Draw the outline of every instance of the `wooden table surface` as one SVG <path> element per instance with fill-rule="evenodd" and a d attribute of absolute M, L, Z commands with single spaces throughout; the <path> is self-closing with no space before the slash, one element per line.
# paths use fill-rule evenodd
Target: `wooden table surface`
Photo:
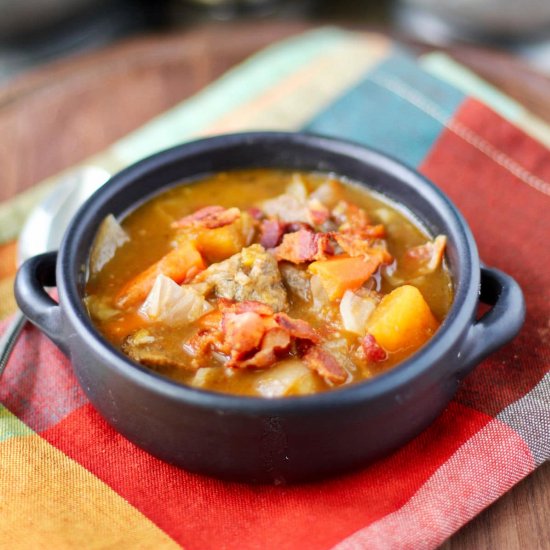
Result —
<path fill-rule="evenodd" d="M 91 54 L 81 56 L 36 70 L 19 78 L 0 90 L 0 166 L 2 170 L 0 200 L 8 198 L 42 180 L 96 153 L 152 117 L 196 92 L 234 65 L 267 44 L 309 28 L 311 24 L 287 21 L 249 24 L 211 25 L 169 35 L 140 37 Z M 447 550 L 470 549 L 550 549 L 550 464 L 546 463 L 462 529 L 442 546 Z M 520 61 L 503 54 L 461 47 L 448 50 L 451 55 L 550 122 L 550 80 L 530 70 Z M 427 48 L 417 44 L 419 52 Z"/>

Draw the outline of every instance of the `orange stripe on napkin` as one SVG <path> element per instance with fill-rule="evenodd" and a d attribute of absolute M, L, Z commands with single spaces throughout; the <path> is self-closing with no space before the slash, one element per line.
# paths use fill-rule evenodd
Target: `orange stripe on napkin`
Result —
<path fill-rule="evenodd" d="M 15 299 L 13 293 L 13 285 L 16 268 L 16 253 L 17 245 L 16 241 L 0 244 L 0 321 L 15 311 L 16 307 Z"/>
<path fill-rule="evenodd" d="M 16 259 L 17 241 L 12 241 L 4 244 L 0 244 L 0 280 L 14 275 L 16 270 Z"/>

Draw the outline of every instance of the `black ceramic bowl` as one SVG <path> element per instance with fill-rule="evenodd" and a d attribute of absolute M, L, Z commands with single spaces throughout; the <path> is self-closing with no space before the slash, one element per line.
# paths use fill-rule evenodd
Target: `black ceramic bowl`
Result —
<path fill-rule="evenodd" d="M 173 148 L 146 159 L 117 174 L 86 203 L 68 229 L 59 253 L 48 253 L 31 259 L 22 266 L 16 279 L 16 297 L 21 310 L 70 357 L 77 376 L 89 399 L 114 428 L 148 452 L 187 469 L 234 480 L 275 483 L 313 479 L 357 467 L 398 448 L 428 426 L 453 396 L 461 379 L 483 358 L 515 336 L 524 321 L 523 294 L 513 279 L 497 270 L 480 266 L 476 245 L 463 218 L 446 197 L 421 175 L 380 153 L 355 144 L 312 135 L 281 133 L 247 133 L 211 138 Z M 455 287 L 455 300 L 447 318 L 430 342 L 411 358 L 373 380 L 315 395 L 271 400 L 221 394 L 183 386 L 133 362 L 106 342 L 94 327 L 82 303 L 89 251 L 100 222 L 109 212 L 119 217 L 159 190 L 215 172 L 248 167 L 272 167 L 331 172 L 365 184 L 406 207 L 434 234 L 448 235 L 447 257 Z M 44 286 L 58 286 L 59 306 L 44 292 Z M 477 322 L 476 312 L 479 300 L 493 307 Z"/>

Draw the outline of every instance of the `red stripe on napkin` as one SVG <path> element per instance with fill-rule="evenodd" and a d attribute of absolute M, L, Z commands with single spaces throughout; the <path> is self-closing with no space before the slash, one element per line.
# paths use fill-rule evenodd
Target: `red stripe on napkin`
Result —
<path fill-rule="evenodd" d="M 534 460 L 527 445 L 514 430 L 497 420 L 493 420 L 477 433 L 451 456 L 401 509 L 362 529 L 336 546 L 335 550 L 387 550 L 389 540 L 392 548 L 410 549 L 435 548 L 462 525 L 492 502 L 535 468 Z M 404 529 L 405 524 L 411 528 Z"/>
<path fill-rule="evenodd" d="M 489 417 L 453 402 L 435 423 L 411 443 L 387 458 L 361 471 L 323 482 L 284 487 L 258 486 L 222 482 L 170 466 L 140 450 L 108 426 L 91 405 L 81 407 L 57 425 L 44 432 L 43 437 L 104 481 L 187 549 L 223 548 L 255 549 L 265 547 L 283 549 L 317 549 L 333 545 L 365 526 L 400 508 L 461 445 L 490 421 Z"/>
<path fill-rule="evenodd" d="M 547 149 L 475 100 L 469 98 L 456 114 L 450 126 L 440 137 L 421 167 L 421 171 L 447 193 L 465 216 L 475 236 L 482 260 L 511 274 L 522 285 L 527 305 L 527 319 L 519 337 L 478 366 L 472 374 L 465 379 L 457 397 L 463 403 L 493 416 L 531 390 L 548 371 L 550 363 L 550 337 L 548 311 L 550 300 L 550 271 L 545 267 L 550 266 L 550 215 L 542 215 L 550 210 L 550 196 L 546 195 L 543 178 L 550 180 L 550 166 Z"/>

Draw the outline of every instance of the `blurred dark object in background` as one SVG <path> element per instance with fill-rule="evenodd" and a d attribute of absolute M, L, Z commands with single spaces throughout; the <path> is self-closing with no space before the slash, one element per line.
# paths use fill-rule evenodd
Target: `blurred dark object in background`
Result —
<path fill-rule="evenodd" d="M 503 49 L 523 56 L 538 68 L 550 72 L 550 0 L 0 0 L 0 83 L 27 69 L 60 58 L 96 49 L 138 32 L 177 30 L 210 21 L 233 21 L 237 19 L 299 19 L 320 23 L 346 24 L 413 38 L 432 45 L 447 45 L 455 43 L 474 42 Z"/>
<path fill-rule="evenodd" d="M 161 26 L 163 18 L 162 10 L 154 9 L 153 5 L 158 3 L 145 0 L 0 0 L 0 82 L 26 69 L 46 62 L 103 46 L 121 37 L 143 30 Z"/>
<path fill-rule="evenodd" d="M 197 21 L 212 20 L 232 20 L 238 18 L 299 18 L 322 22 L 335 22 L 378 23 L 382 21 L 388 25 L 391 21 L 391 12 L 390 8 L 394 0 L 166 0 L 168 20 L 171 25 L 187 25 Z"/>
<path fill-rule="evenodd" d="M 536 35 L 548 35 L 550 28 L 550 0 L 401 0 L 401 16 L 405 17 L 405 22 L 419 31 L 423 30 L 432 34 L 434 39 L 464 39 L 481 42 L 531 39 Z"/>
<path fill-rule="evenodd" d="M 520 56 L 540 71 L 550 74 L 550 0 L 400 0 L 395 4 L 393 21 L 400 33 L 434 46 L 446 46 L 463 43 L 472 43 L 496 49 L 504 50 Z"/>
<path fill-rule="evenodd" d="M 0 0 L 0 83 L 28 69 L 54 60 L 101 47 L 138 32 L 174 30 L 209 21 L 231 21 L 244 18 L 299 19 L 327 22 L 350 22 L 381 26 L 390 24 L 389 8 L 393 0 L 170 0 Z"/>
<path fill-rule="evenodd" d="M 187 24 L 192 21 L 213 19 L 222 21 L 245 17 L 284 16 L 282 17 L 307 15 L 315 4 L 315 0 L 173 0 L 168 3 L 168 19 L 172 25 L 180 23 Z"/>

